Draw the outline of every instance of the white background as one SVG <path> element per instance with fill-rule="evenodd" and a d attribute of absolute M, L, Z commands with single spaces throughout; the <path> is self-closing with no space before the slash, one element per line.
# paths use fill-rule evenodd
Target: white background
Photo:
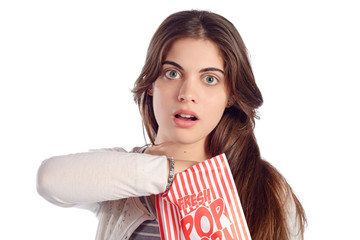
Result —
<path fill-rule="evenodd" d="M 263 95 L 265 103 L 260 109 L 261 120 L 257 122 L 256 133 L 263 157 L 274 165 L 284 174 L 300 199 L 308 215 L 308 226 L 305 235 L 306 239 L 360 239 L 359 232 L 359 153 L 359 69 L 360 43 L 359 30 L 360 16 L 356 1 L 204 1 L 123 1 L 49 1 L 14 1 L 0 2 L 0 145 L 1 239 L 94 239 L 97 223 L 95 216 L 84 210 L 59 208 L 47 202 L 37 194 L 35 183 L 37 169 L 43 159 L 56 155 L 85 151 L 94 148 L 121 146 L 128 150 L 144 143 L 140 118 L 130 90 L 141 69 L 150 38 L 162 20 L 173 12 L 190 9 L 206 9 L 221 14 L 233 22 L 241 34 L 249 50 L 256 78 Z"/>

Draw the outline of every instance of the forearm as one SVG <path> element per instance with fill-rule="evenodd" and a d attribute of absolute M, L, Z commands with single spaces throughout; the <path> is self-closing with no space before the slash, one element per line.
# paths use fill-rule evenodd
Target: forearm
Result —
<path fill-rule="evenodd" d="M 62 206 L 71 206 L 117 199 L 155 194 L 165 191 L 168 175 L 168 162 L 165 156 L 158 156 L 145 154 L 109 151 L 101 151 L 97 152 L 93 152 L 73 154 L 63 156 L 53 157 L 44 161 L 38 171 L 37 182 L 37 186 L 39 194 L 52 203 Z"/>

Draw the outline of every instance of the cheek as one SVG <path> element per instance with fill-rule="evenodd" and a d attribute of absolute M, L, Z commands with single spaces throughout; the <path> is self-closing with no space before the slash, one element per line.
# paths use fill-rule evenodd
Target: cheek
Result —
<path fill-rule="evenodd" d="M 211 125 L 214 127 L 218 124 L 222 117 L 226 107 L 227 102 L 225 97 L 223 98 L 217 98 L 209 104 L 208 112 L 211 117 Z"/>
<path fill-rule="evenodd" d="M 216 97 L 211 98 L 209 105 L 213 107 L 210 108 L 213 109 L 214 112 L 220 112 L 221 115 L 222 113 L 226 107 L 228 100 L 228 94 L 222 91 L 220 91 L 213 95 Z"/>
<path fill-rule="evenodd" d="M 155 117 L 156 120 L 159 125 L 161 124 L 163 118 L 167 116 L 171 113 L 171 102 L 169 94 L 167 91 L 161 91 L 160 89 L 156 88 L 154 89 L 153 98 L 153 106 Z"/>
<path fill-rule="evenodd" d="M 163 101 L 161 95 L 157 94 L 154 94 L 153 97 L 153 108 L 155 116 L 156 119 L 159 124 L 159 121 L 163 113 L 162 109 L 164 108 L 163 104 L 165 104 L 163 103 L 167 101 Z"/>
<path fill-rule="evenodd" d="M 218 109 L 213 108 L 212 119 L 213 119 L 212 123 L 214 126 L 215 127 L 220 121 L 223 115 L 225 108 L 216 108 Z"/>

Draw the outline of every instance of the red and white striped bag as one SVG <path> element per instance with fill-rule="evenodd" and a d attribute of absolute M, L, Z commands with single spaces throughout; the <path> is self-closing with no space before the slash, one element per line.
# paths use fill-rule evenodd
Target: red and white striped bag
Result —
<path fill-rule="evenodd" d="M 222 154 L 195 165 L 183 172 L 177 174 L 169 191 L 156 196 L 156 207 L 162 240 L 219 240 L 223 239 L 230 240 L 249 240 L 251 238 L 234 181 L 225 154 Z"/>

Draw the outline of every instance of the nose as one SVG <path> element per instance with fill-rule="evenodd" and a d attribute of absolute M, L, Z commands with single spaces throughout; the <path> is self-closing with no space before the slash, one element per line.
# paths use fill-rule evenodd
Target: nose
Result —
<path fill-rule="evenodd" d="M 191 80 L 183 80 L 183 82 L 179 90 L 178 100 L 181 102 L 188 102 L 197 103 L 198 101 L 198 93 L 195 82 Z"/>

